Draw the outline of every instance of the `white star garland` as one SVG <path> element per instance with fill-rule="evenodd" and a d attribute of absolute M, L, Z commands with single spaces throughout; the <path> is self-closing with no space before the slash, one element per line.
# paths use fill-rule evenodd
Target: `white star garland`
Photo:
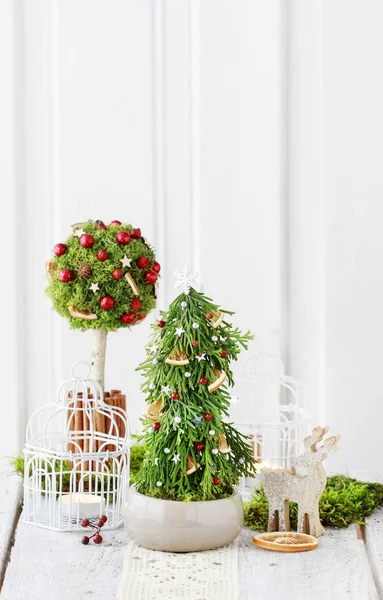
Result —
<path fill-rule="evenodd" d="M 230 398 L 230 403 L 231 405 L 235 405 L 241 400 L 237 397 L 239 396 L 231 395 Z"/>
<path fill-rule="evenodd" d="M 172 461 L 175 463 L 176 463 L 180 462 L 180 458 L 179 454 L 174 454 L 171 460 Z"/>
<path fill-rule="evenodd" d="M 185 334 L 185 330 L 181 327 L 177 328 L 176 327 L 175 334 L 176 335 L 178 335 L 180 337 L 184 332 Z"/>
<path fill-rule="evenodd" d="M 122 260 L 121 258 L 120 261 L 122 265 L 122 267 L 126 267 L 130 268 L 131 266 L 132 259 L 127 258 L 127 257 L 125 254 Z"/>
<path fill-rule="evenodd" d="M 84 233 L 85 235 L 85 231 L 81 228 L 78 228 L 73 232 L 73 236 L 76 237 L 80 238 Z"/>
<path fill-rule="evenodd" d="M 190 272 L 186 265 L 182 271 L 174 271 L 177 278 L 177 281 L 174 286 L 176 288 L 180 288 L 187 296 L 190 292 L 190 289 L 196 285 L 198 277 L 197 273 Z"/>
<path fill-rule="evenodd" d="M 170 387 L 166 385 L 161 387 L 161 393 L 163 393 L 167 395 L 171 392 L 171 387 Z"/>
<path fill-rule="evenodd" d="M 206 354 L 204 353 L 200 355 L 195 356 L 197 357 L 195 358 L 200 362 L 202 360 L 206 360 Z"/>
<path fill-rule="evenodd" d="M 93 283 L 90 285 L 90 289 L 94 292 L 92 293 L 97 293 L 95 292 L 99 291 L 99 284 L 97 283 Z"/>

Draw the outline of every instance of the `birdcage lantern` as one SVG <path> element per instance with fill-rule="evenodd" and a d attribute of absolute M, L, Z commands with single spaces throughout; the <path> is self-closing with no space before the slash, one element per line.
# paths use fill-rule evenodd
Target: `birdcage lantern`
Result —
<path fill-rule="evenodd" d="M 124 493 L 129 483 L 130 429 L 125 411 L 121 407 L 109 405 L 98 382 L 89 378 L 90 368 L 87 363 L 79 362 L 72 366 L 72 378 L 61 385 L 56 400 L 35 411 L 27 425 L 24 455 L 24 521 L 30 524 L 61 531 L 78 530 L 82 520 L 87 519 L 96 523 L 102 514 L 108 517 L 104 528 L 116 528 L 123 523 L 122 509 Z"/>
<path fill-rule="evenodd" d="M 274 356 L 259 354 L 254 354 L 244 363 L 242 372 L 236 382 L 233 398 L 239 402 L 234 402 L 231 411 L 231 416 L 239 430 L 250 438 L 253 456 L 256 462 L 256 478 L 243 478 L 241 482 L 241 488 L 244 494 L 250 491 L 261 483 L 260 471 L 262 467 L 280 468 L 289 468 L 293 460 L 300 455 L 303 450 L 303 439 L 311 432 L 310 417 L 305 406 L 301 385 L 292 377 L 284 374 L 284 364 Z"/>

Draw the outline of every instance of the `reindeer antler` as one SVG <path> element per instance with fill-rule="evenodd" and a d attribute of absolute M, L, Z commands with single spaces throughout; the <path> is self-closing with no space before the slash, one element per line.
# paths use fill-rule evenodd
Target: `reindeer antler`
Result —
<path fill-rule="evenodd" d="M 324 427 L 318 426 L 313 429 L 311 436 L 306 437 L 303 441 L 306 447 L 310 447 L 312 452 L 314 452 L 317 450 L 316 446 L 318 442 L 322 441 L 329 429 L 329 427 Z"/>
<path fill-rule="evenodd" d="M 339 441 L 340 437 L 340 435 L 335 435 L 337 436 L 332 436 L 323 441 L 324 442 L 323 446 L 326 453 L 335 452 L 339 450 L 339 446 L 338 448 L 337 443 Z"/>

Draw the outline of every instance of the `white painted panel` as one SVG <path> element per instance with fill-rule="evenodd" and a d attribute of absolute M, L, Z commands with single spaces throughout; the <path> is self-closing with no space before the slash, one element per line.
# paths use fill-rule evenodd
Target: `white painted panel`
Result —
<path fill-rule="evenodd" d="M 235 319 L 242 328 L 250 328 L 259 337 L 253 348 L 279 356 L 281 345 L 283 278 L 283 226 L 281 222 L 283 195 L 282 187 L 283 167 L 283 115 L 282 101 L 284 73 L 282 10 L 280 1 L 261 0 L 257 2 L 215 1 L 201 3 L 201 240 L 200 259 L 202 279 L 205 291 L 221 303 L 237 312 Z"/>

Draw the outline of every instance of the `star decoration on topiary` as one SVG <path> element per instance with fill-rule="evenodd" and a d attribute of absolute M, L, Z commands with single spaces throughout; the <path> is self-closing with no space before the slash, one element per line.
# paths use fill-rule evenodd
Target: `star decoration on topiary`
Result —
<path fill-rule="evenodd" d="M 197 273 L 190 272 L 187 266 L 185 266 L 182 272 L 178 270 L 174 272 L 177 278 L 177 281 L 174 286 L 176 288 L 180 288 L 188 296 L 191 288 L 196 286 L 198 277 Z"/>

